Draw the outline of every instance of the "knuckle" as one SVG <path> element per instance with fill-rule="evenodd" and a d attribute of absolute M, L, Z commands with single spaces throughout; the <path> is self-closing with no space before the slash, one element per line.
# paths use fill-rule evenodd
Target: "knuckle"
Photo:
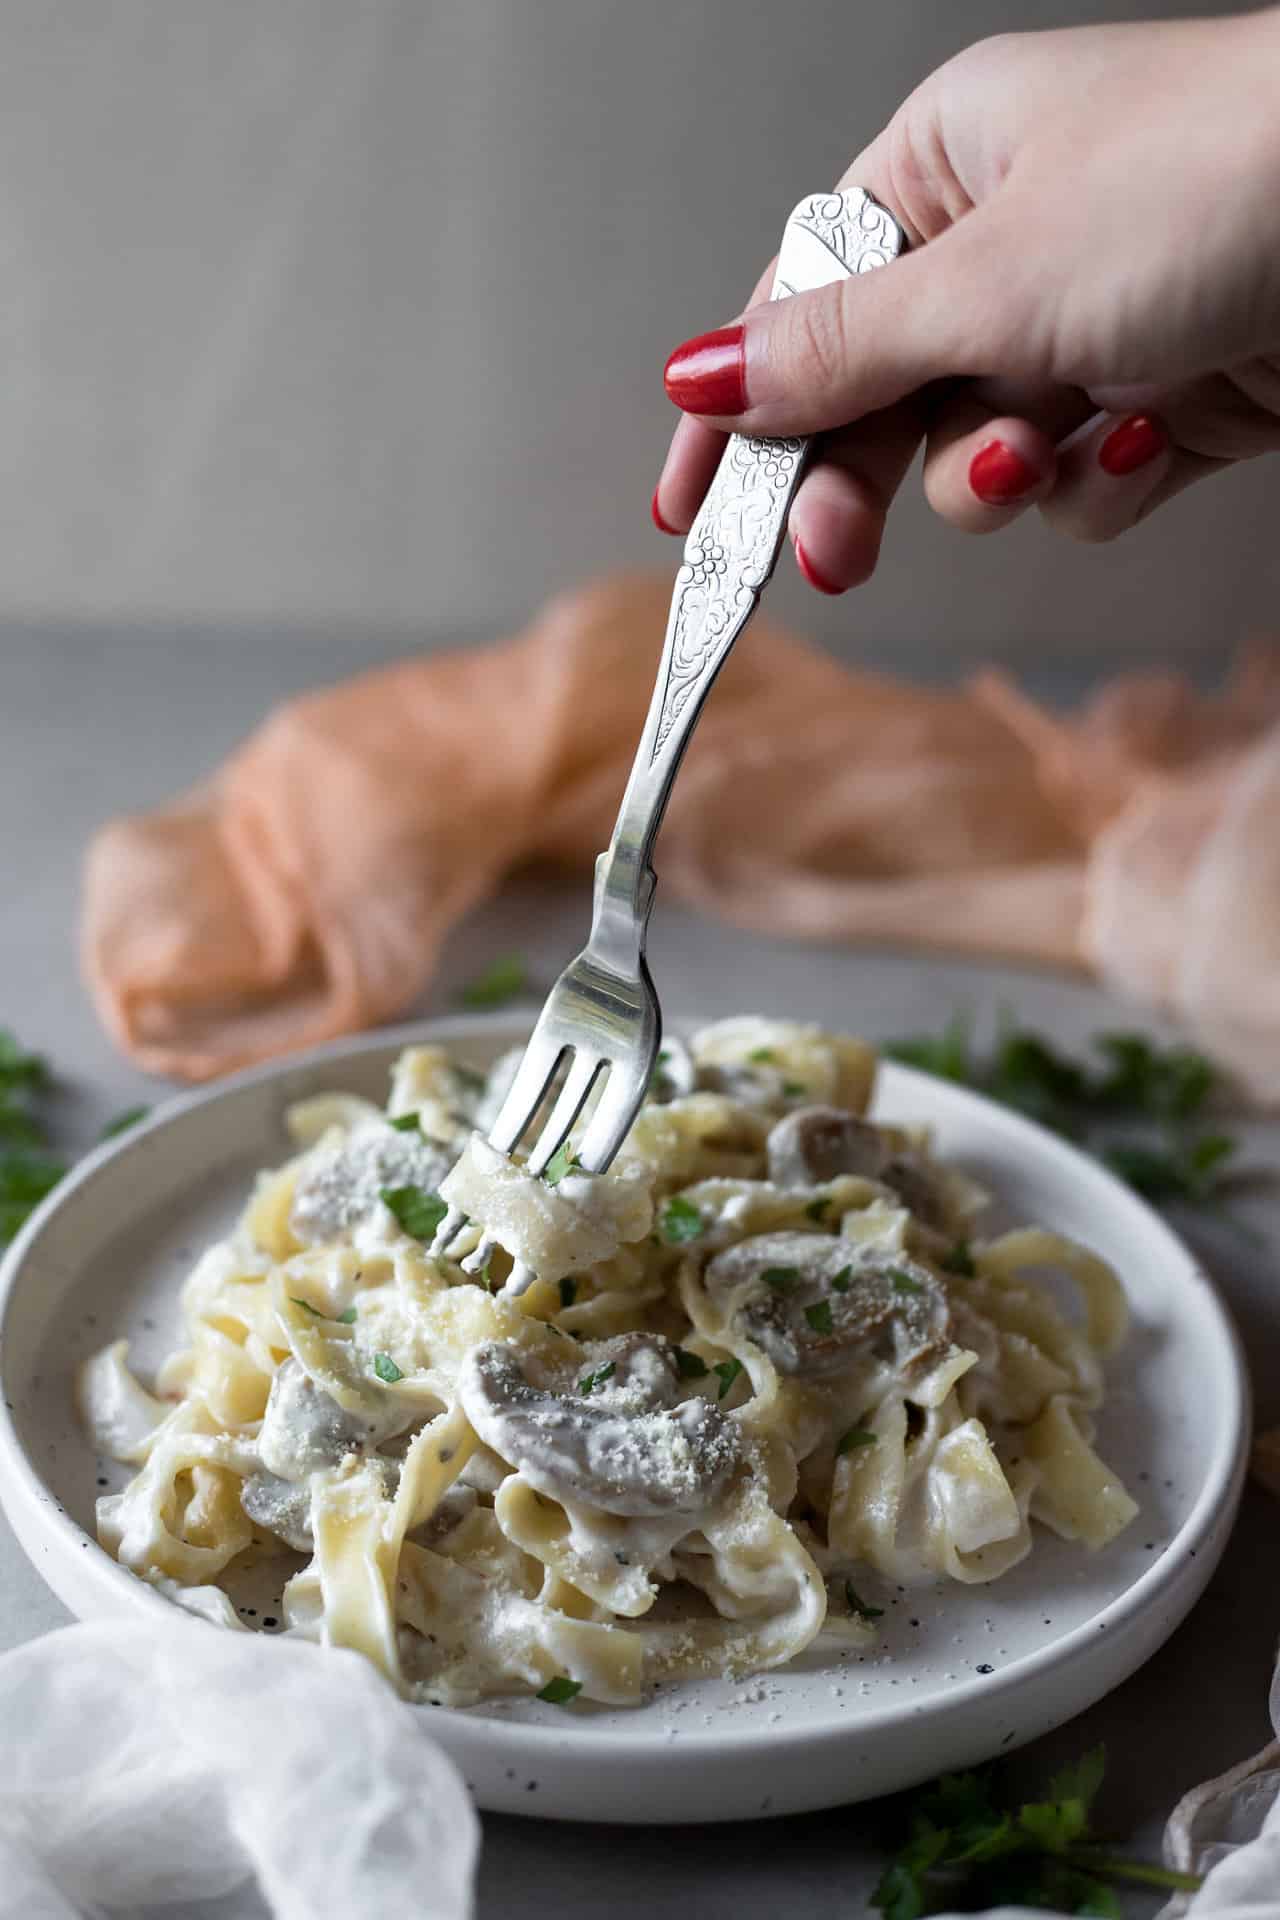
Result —
<path fill-rule="evenodd" d="M 820 296 L 795 301 L 793 316 L 793 356 L 795 369 L 808 383 L 824 391 L 840 386 L 848 363 L 848 342 L 844 305 L 837 288 Z"/>

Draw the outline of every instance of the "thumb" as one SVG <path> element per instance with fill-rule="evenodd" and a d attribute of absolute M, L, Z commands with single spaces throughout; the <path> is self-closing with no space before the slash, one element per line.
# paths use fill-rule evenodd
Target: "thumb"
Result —
<path fill-rule="evenodd" d="M 850 424 L 941 378 L 1016 373 L 1027 352 L 1027 329 L 1013 324 L 1013 289 L 1024 276 L 1012 273 L 998 218 L 990 205 L 965 216 L 936 240 L 883 268 L 749 309 L 738 323 L 688 341 L 671 356 L 663 376 L 669 398 L 682 410 L 734 431 L 774 436 L 813 433 Z"/>

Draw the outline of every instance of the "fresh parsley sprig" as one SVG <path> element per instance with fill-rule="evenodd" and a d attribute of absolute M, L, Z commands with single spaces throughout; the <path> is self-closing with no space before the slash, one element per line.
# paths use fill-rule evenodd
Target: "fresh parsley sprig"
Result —
<path fill-rule="evenodd" d="M 0 1246 L 14 1237 L 38 1204 L 52 1190 L 67 1171 L 66 1163 L 49 1155 L 47 1134 L 36 1107 L 36 1100 L 52 1083 L 44 1056 L 27 1051 L 9 1030 L 0 1028 Z"/>
<path fill-rule="evenodd" d="M 460 990 L 459 999 L 464 1006 L 474 1009 L 492 1009 L 506 1004 L 527 992 L 530 988 L 529 969 L 523 956 L 513 953 L 498 958 L 478 976 Z"/>
<path fill-rule="evenodd" d="M 1005 1016 L 988 1053 L 975 1048 L 970 1017 L 957 1012 L 939 1034 L 918 1034 L 890 1042 L 883 1050 L 887 1056 L 977 1090 L 1089 1148 L 1122 1179 L 1150 1200 L 1202 1206 L 1219 1204 L 1238 1147 L 1235 1138 L 1227 1133 L 1198 1131 L 1206 1107 L 1222 1089 L 1215 1067 L 1204 1055 L 1182 1046 L 1161 1047 L 1140 1032 L 1101 1032 L 1091 1041 L 1091 1058 L 1073 1060 L 1043 1036 Z"/>
<path fill-rule="evenodd" d="M 1128 1882 L 1170 1891 L 1195 1890 L 1200 1880 L 1149 1863 L 1129 1860 L 1102 1847 L 1092 1835 L 1092 1809 L 1105 1774 L 1105 1750 L 1099 1746 L 1050 1780 L 1046 1799 L 1007 1806 L 998 1795 L 991 1770 L 943 1776 L 912 1801 L 909 1837 L 878 1883 L 870 1904 L 888 1920 L 915 1920 L 956 1907 L 971 1910 L 1018 1904 L 1120 1920 L 1122 1910 L 1111 1882 Z"/>

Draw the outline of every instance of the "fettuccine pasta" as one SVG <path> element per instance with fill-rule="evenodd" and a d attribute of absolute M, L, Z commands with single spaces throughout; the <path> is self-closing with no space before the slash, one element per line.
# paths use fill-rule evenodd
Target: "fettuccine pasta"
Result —
<path fill-rule="evenodd" d="M 1123 1337 L 1127 1312 L 1116 1275 L 1091 1252 L 1039 1227 L 981 1240 L 982 1192 L 933 1156 L 925 1134 L 867 1120 L 876 1062 L 860 1041 L 752 1016 L 724 1021 L 664 1048 L 647 1101 L 609 1174 L 584 1174 L 567 1148 L 540 1179 L 484 1143 L 517 1057 L 481 1074 L 431 1045 L 409 1049 L 395 1066 L 388 1109 L 338 1093 L 293 1108 L 294 1158 L 260 1178 L 235 1232 L 199 1259 L 183 1291 L 185 1340 L 148 1387 L 134 1377 L 121 1339 L 85 1365 L 82 1407 L 100 1448 L 137 1469 L 127 1487 L 98 1501 L 98 1536 L 124 1567 L 217 1620 L 239 1624 L 221 1583 L 255 1555 L 289 1555 L 282 1605 L 289 1632 L 363 1652 L 409 1697 L 456 1706 L 519 1691 L 636 1705 L 656 1681 L 785 1665 L 822 1632 L 864 1644 L 876 1631 L 859 1582 L 993 1581 L 1031 1552 L 1037 1523 L 1091 1551 L 1107 1546 L 1137 1509 L 1092 1443 L 1106 1357 Z M 446 1258 L 430 1246 L 450 1203 L 471 1223 Z M 505 1282 L 518 1261 L 538 1276 L 518 1298 Z M 1076 1294 L 1077 1315 L 1059 1305 L 1049 1274 Z"/>

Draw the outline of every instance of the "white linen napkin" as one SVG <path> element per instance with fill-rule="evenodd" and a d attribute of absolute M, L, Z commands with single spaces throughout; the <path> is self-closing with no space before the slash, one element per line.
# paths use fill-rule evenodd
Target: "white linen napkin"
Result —
<path fill-rule="evenodd" d="M 469 1920 L 479 1827 L 465 1784 L 427 1731 L 426 1717 L 398 1697 L 367 1662 L 354 1653 L 222 1631 L 176 1616 L 171 1623 L 72 1625 L 0 1657 L 0 1914 L 7 1920 L 79 1920 L 123 1913 L 135 1920 L 174 1914 L 199 1901 L 202 1920 L 404 1920 Z"/>
<path fill-rule="evenodd" d="M 470 1920 L 479 1825 L 461 1776 L 427 1733 L 427 1721 L 355 1653 L 209 1628 L 176 1615 L 172 1623 L 81 1625 L 62 1629 L 0 1656 L 0 1920 L 176 1919 L 198 1902 L 201 1920 L 401 1920 Z M 1275 1920 L 1280 1911 L 1280 1737 L 1262 1754 L 1188 1794 L 1170 1818 L 1164 1849 L 1168 1865 L 1208 1875 L 1201 1892 L 1169 1901 L 1159 1920 Z M 993 1909 L 987 1920 L 1053 1920 L 1043 1909 Z M 1280 1736 L 1280 1667 L 1270 1698 L 1273 1721 Z"/>

